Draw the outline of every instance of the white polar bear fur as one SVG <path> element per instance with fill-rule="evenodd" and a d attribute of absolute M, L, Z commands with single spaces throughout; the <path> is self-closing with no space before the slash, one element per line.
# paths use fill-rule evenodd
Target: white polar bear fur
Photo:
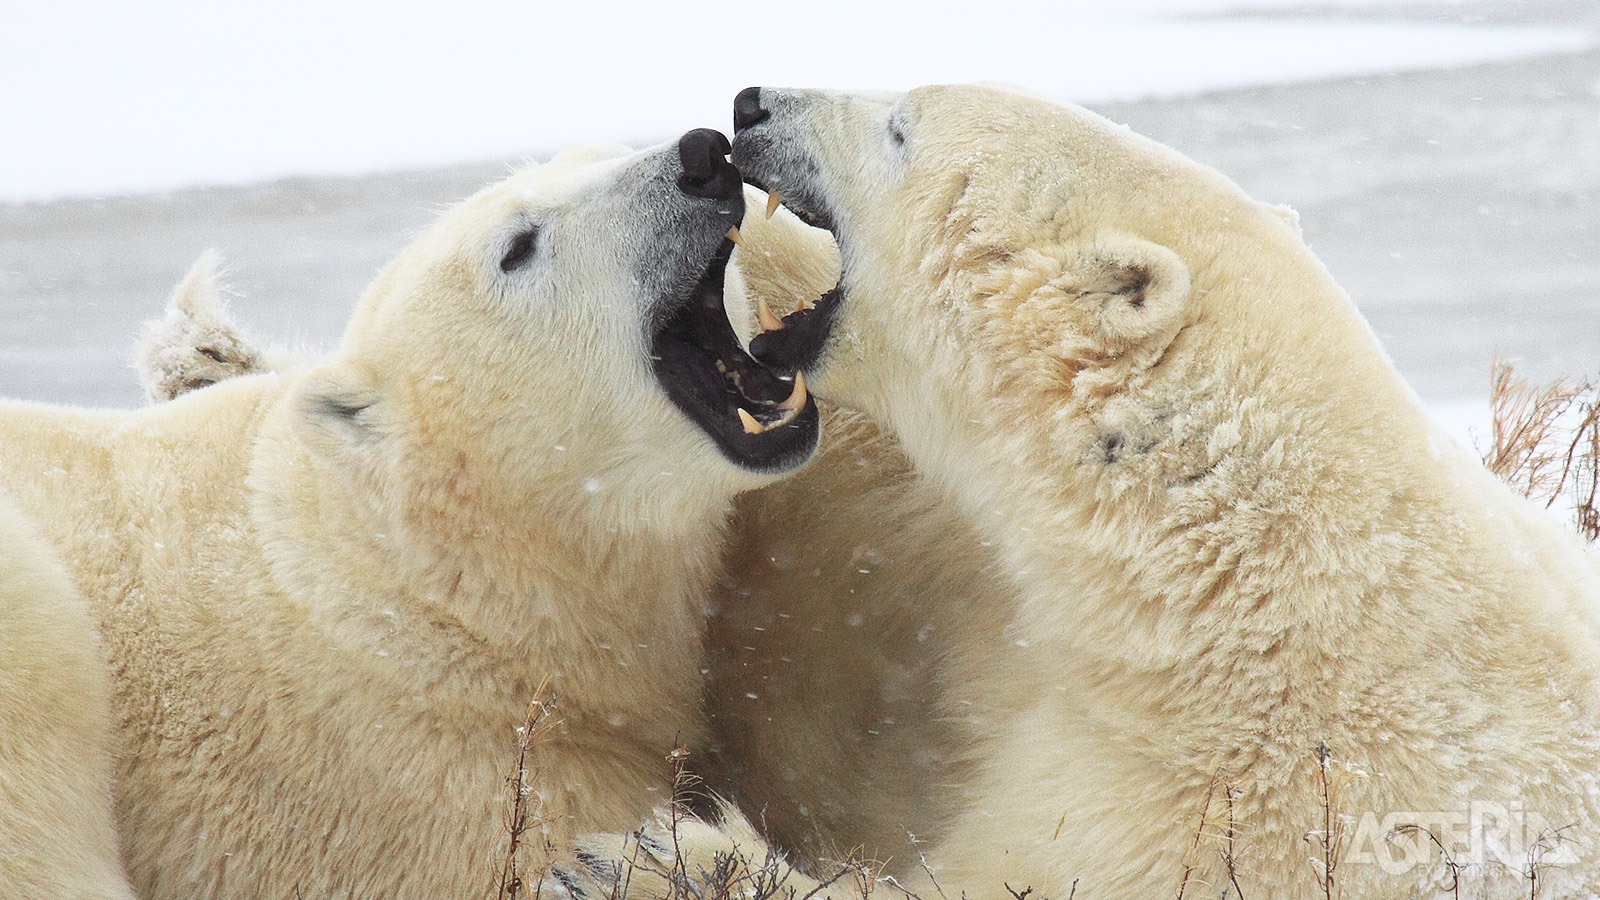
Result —
<path fill-rule="evenodd" d="M 704 735 L 699 676 L 705 598 L 731 495 L 767 480 L 730 465 L 662 393 L 647 369 L 635 253 L 684 254 L 691 239 L 663 240 L 661 199 L 639 186 L 676 155 L 669 149 L 614 160 L 594 152 L 559 159 L 489 188 L 441 218 L 377 278 L 333 358 L 303 372 L 241 376 L 140 411 L 97 411 L 19 402 L 0 404 L 0 480 L 60 553 L 89 604 L 110 660 L 117 765 L 114 820 L 130 879 L 141 897 L 487 897 L 506 847 L 505 814 L 516 730 L 538 686 L 545 681 L 558 700 L 553 726 L 529 759 L 542 830 L 525 838 L 523 866 L 534 872 L 578 833 L 631 829 L 668 795 L 674 746 L 699 746 Z M 56 751 L 89 795 L 105 789 L 94 708 L 105 681 L 88 667 L 93 633 L 80 623 L 61 634 L 72 600 L 47 570 L 6 579 L 6 633 L 32 625 L 30 608 L 53 598 L 27 589 L 29 577 L 67 598 L 48 638 L 77 649 L 33 662 L 80 672 L 52 683 L 79 732 L 58 742 L 43 728 L 22 742 L 19 759 Z M 540 216 L 553 252 L 510 274 L 496 267 L 511 232 Z M 46 843 L 41 853 L 94 855 L 90 874 L 113 885 L 117 862 L 92 822 L 63 807 L 87 835 L 80 846 Z M 2 816 L 0 858 L 24 860 L 41 847 Z M 40 568 L 30 544 L 6 545 L 5 567 Z M 51 876 L 42 864 L 8 874 L 16 885 Z M 94 896 L 88 881 L 32 896 Z M 13 697 L 4 684 L 0 710 L 12 714 L 36 698 Z"/>
<path fill-rule="evenodd" d="M 0 495 L 0 632 L 0 895 L 10 897 L 133 900 L 118 859 L 111 809 L 112 763 L 108 672 L 87 604 L 75 590 L 55 554 L 4 497 Z"/>
<path fill-rule="evenodd" d="M 974 88 L 932 87 L 894 98 L 764 90 L 766 163 L 751 160 L 751 136 L 735 139 L 735 163 L 788 197 L 785 169 L 826 200 L 843 247 L 845 298 L 829 349 L 810 378 L 818 394 L 861 408 L 896 432 L 918 471 L 938 485 L 994 548 L 1018 602 L 1002 650 L 972 664 L 971 692 L 1003 691 L 1007 714 L 974 719 L 954 749 L 965 765 L 927 858 L 946 892 L 1005 898 L 1007 885 L 1053 897 L 1211 896 L 1237 885 L 1249 896 L 1323 896 L 1316 869 L 1325 812 L 1344 829 L 1334 887 L 1353 897 L 1429 896 L 1449 887 L 1438 855 L 1418 836 L 1398 872 L 1384 872 L 1387 829 L 1413 823 L 1436 829 L 1464 864 L 1463 896 L 1528 896 L 1528 868 L 1539 868 L 1539 897 L 1583 896 L 1600 888 L 1600 618 L 1600 579 L 1585 549 L 1433 428 L 1349 301 L 1282 215 L 1251 200 L 1223 177 L 1088 113 Z M 1488 805 L 1519 816 L 1505 865 L 1470 858 L 1448 824 Z M 1319 789 L 1317 747 L 1326 746 L 1336 790 L 1326 804 Z M 1538 854 L 1543 829 L 1565 829 Z"/>

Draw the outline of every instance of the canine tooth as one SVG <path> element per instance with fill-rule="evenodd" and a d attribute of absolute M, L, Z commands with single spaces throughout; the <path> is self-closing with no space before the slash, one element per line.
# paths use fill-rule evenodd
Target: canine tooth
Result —
<path fill-rule="evenodd" d="M 780 404 L 780 408 L 784 409 L 782 415 L 776 420 L 764 427 L 768 430 L 774 429 L 788 425 L 798 417 L 804 405 L 803 399 L 800 403 L 795 404 L 793 408 L 788 407 L 788 400 L 784 404 Z"/>
<path fill-rule="evenodd" d="M 725 236 L 736 245 L 742 245 L 741 234 L 737 226 L 734 226 L 729 228 Z"/>
<path fill-rule="evenodd" d="M 800 312 L 806 310 L 806 305 L 804 299 L 797 299 L 795 302 L 795 306 L 793 312 Z"/>
<path fill-rule="evenodd" d="M 774 314 L 764 297 L 759 300 L 757 312 L 760 325 L 763 331 L 775 331 L 783 329 L 785 326 L 782 320 Z"/>
<path fill-rule="evenodd" d="M 753 415 L 741 407 L 737 409 L 738 415 L 744 429 L 747 434 L 759 434 L 768 429 L 755 419 Z"/>
<path fill-rule="evenodd" d="M 796 413 L 804 407 L 808 394 L 803 373 L 796 372 L 792 391 L 788 398 L 778 404 L 779 408 L 792 413 Z M 785 418 L 792 419 L 792 415 Z"/>
<path fill-rule="evenodd" d="M 774 215 L 777 209 L 783 202 L 781 196 L 773 191 L 769 191 L 765 213 L 765 217 L 769 219 Z"/>

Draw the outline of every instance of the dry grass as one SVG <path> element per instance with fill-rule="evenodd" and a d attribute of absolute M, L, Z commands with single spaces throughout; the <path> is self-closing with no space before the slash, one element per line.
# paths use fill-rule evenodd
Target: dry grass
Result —
<path fill-rule="evenodd" d="M 1559 867 L 1548 862 L 1547 858 L 1573 839 L 1567 833 L 1575 826 L 1570 825 L 1559 828 L 1545 829 L 1526 852 L 1527 866 L 1521 873 L 1527 880 L 1529 889 L 1529 900 L 1537 900 L 1544 877 L 1550 869 Z"/>
<path fill-rule="evenodd" d="M 523 726 L 518 731 L 515 766 L 508 780 L 507 842 L 500 861 L 495 900 L 537 900 L 545 894 L 561 900 L 814 900 L 847 876 L 857 879 L 847 896 L 866 899 L 881 880 L 871 868 L 856 862 L 845 862 L 833 876 L 820 882 L 795 877 L 797 872 L 782 855 L 763 844 L 758 857 L 730 842 L 730 850 L 714 852 L 708 864 L 694 864 L 682 846 L 682 830 L 694 817 L 695 802 L 711 799 L 701 795 L 701 780 L 687 769 L 689 750 L 678 746 L 666 758 L 672 769 L 672 795 L 660 830 L 647 825 L 623 838 L 619 858 L 601 859 L 579 850 L 570 861 L 558 861 L 558 848 L 550 842 L 538 793 L 533 785 L 538 772 L 528 759 L 555 705 L 541 686 L 530 706 Z M 542 857 L 552 861 L 531 872 L 521 860 L 530 833 L 543 835 Z"/>
<path fill-rule="evenodd" d="M 1392 842 L 1397 836 L 1425 836 L 1440 856 L 1446 873 L 1449 877 L 1449 883 L 1441 889 L 1449 893 L 1453 900 L 1460 900 L 1460 893 L 1462 886 L 1462 876 L 1468 871 L 1468 866 L 1458 862 L 1447 847 L 1431 829 L 1409 824 L 1399 826 L 1385 838 Z"/>
<path fill-rule="evenodd" d="M 1177 894 L 1177 900 L 1184 900 L 1191 883 L 1200 884 L 1195 878 L 1202 841 L 1207 836 L 1212 804 L 1219 785 L 1223 780 L 1223 773 L 1219 771 L 1212 777 L 1202 809 L 1189 846 L 1183 858 L 1183 868 Z M 1056 832 L 1059 836 L 1059 825 Z"/>
<path fill-rule="evenodd" d="M 1346 780 L 1345 772 L 1331 763 L 1331 754 L 1326 744 L 1321 742 L 1314 751 L 1316 785 L 1319 796 L 1322 821 L 1319 828 L 1305 834 L 1305 840 L 1316 848 L 1318 854 L 1310 858 L 1318 893 L 1326 900 L 1342 896 L 1338 886 L 1337 875 L 1347 837 L 1347 819 L 1337 812 L 1340 794 Z"/>
<path fill-rule="evenodd" d="M 1460 900 L 1462 888 L 1475 869 L 1494 867 L 1511 870 L 1527 884 L 1527 900 L 1538 900 L 1549 871 L 1560 867 L 1550 863 L 1547 858 L 1573 839 L 1567 834 L 1573 826 L 1545 829 L 1525 852 L 1525 864 L 1517 869 L 1498 862 L 1475 865 L 1461 863 L 1454 858 L 1442 840 L 1430 829 L 1415 825 L 1402 825 L 1389 834 L 1390 841 L 1399 836 L 1421 836 L 1426 838 L 1440 857 L 1448 883 L 1440 885 L 1440 890 L 1455 900 Z"/>
<path fill-rule="evenodd" d="M 532 783 L 537 771 L 530 766 L 530 751 L 537 745 L 555 707 L 555 697 L 548 692 L 548 682 L 543 682 L 535 691 L 515 740 L 515 767 L 506 780 L 509 797 L 506 824 L 507 846 L 499 868 L 496 896 L 500 900 L 517 900 L 530 896 L 537 897 L 546 871 L 526 872 L 522 866 L 523 846 L 531 831 L 537 830 L 537 834 L 544 844 L 544 857 L 549 858 L 555 850 L 550 842 L 541 797 Z"/>
<path fill-rule="evenodd" d="M 1572 505 L 1573 526 L 1591 544 L 1600 536 L 1600 446 L 1600 397 L 1591 381 L 1564 379 L 1540 386 L 1517 377 L 1511 364 L 1496 360 L 1491 371 L 1492 442 L 1483 457 L 1486 466 L 1516 491 L 1548 508 L 1564 498 Z"/>

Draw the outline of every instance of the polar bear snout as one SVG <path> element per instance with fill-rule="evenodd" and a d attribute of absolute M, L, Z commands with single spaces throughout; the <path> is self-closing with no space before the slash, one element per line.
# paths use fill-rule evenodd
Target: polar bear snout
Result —
<path fill-rule="evenodd" d="M 749 128 L 765 120 L 770 114 L 761 104 L 761 87 L 753 86 L 741 90 L 736 96 L 734 102 L 733 120 L 736 132 Z"/>
<path fill-rule="evenodd" d="M 686 133 L 676 142 L 678 196 L 665 204 L 666 214 L 701 241 L 715 241 L 708 260 L 695 254 L 682 257 L 695 273 L 691 282 L 669 277 L 651 303 L 649 357 L 652 370 L 667 398 L 738 468 L 763 477 L 788 471 L 809 459 L 818 438 L 819 413 L 800 375 L 761 364 L 746 351 L 728 319 L 724 291 L 728 265 L 741 236 L 737 226 L 745 214 L 744 186 L 738 169 L 726 159 L 732 147 L 722 132 L 701 128 Z M 654 257 L 645 256 L 645 279 L 662 266 Z"/>
<path fill-rule="evenodd" d="M 768 193 L 767 218 L 783 207 L 803 224 L 829 232 L 840 256 L 838 281 L 808 305 L 803 303 L 781 318 L 769 313 L 762 318 L 763 332 L 752 339 L 749 346 L 757 359 L 776 368 L 800 370 L 825 382 L 838 376 L 840 355 L 830 349 L 855 340 L 849 336 L 834 338 L 856 281 L 861 233 L 856 220 L 873 221 L 870 212 L 903 173 L 905 154 L 905 124 L 897 109 L 901 95 L 873 95 L 865 98 L 823 91 L 751 86 L 734 97 L 733 114 L 735 129 L 731 159 L 747 183 Z M 898 144 L 887 139 L 899 134 Z"/>
<path fill-rule="evenodd" d="M 807 122 L 818 95 L 802 91 L 787 91 L 771 88 L 748 88 L 736 95 L 734 107 L 735 136 L 731 150 L 733 162 L 746 182 L 779 197 L 782 204 L 808 225 L 837 233 L 836 221 L 822 185 L 822 173 L 809 147 Z"/>
<path fill-rule="evenodd" d="M 708 199 L 729 200 L 742 195 L 742 182 L 739 172 L 726 158 L 731 149 L 728 139 L 718 131 L 703 128 L 689 131 L 680 138 L 678 145 L 679 158 L 683 171 L 678 180 L 679 188 L 691 196 Z"/>

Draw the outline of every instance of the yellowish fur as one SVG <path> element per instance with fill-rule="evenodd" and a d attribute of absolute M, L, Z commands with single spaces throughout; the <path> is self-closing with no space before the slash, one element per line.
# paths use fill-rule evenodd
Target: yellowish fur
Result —
<path fill-rule="evenodd" d="M 550 730 L 529 759 L 538 827 L 524 845 L 524 869 L 535 871 L 581 832 L 631 830 L 670 792 L 669 750 L 704 741 L 699 672 L 705 600 L 731 496 L 767 480 L 730 465 L 661 393 L 648 368 L 634 255 L 661 272 L 699 241 L 698 232 L 656 240 L 715 208 L 676 209 L 675 147 L 616 159 L 609 153 L 559 160 L 488 189 L 447 214 L 386 269 L 364 297 L 337 353 L 310 370 L 240 376 L 139 411 L 98 411 L 16 402 L 0 404 L 0 480 L 60 554 L 89 607 L 109 655 L 117 766 L 114 818 L 130 880 L 142 898 L 488 897 L 505 852 L 506 781 L 524 709 L 544 681 L 557 700 Z M 104 749 L 93 715 L 103 675 L 85 669 L 80 689 L 52 682 L 83 709 L 73 742 L 29 731 L 23 754 L 53 753 L 93 796 Z M 507 240 L 536 216 L 548 254 L 511 273 L 497 266 Z M 72 654 L 35 661 L 71 669 L 94 647 L 88 626 L 70 623 L 70 596 L 59 589 Z M 0 828 L 0 859 L 16 858 L 38 842 Z M 39 568 L 32 545 L 7 543 L 3 565 Z M 44 694 L 17 696 L 5 681 L 0 712 L 49 700 Z M 27 606 L 3 619 L 7 634 L 30 623 Z M 117 859 L 85 840 L 109 880 Z M 724 229 L 708 219 L 703 243 L 714 248 Z M 34 606 L 55 600 L 41 591 L 14 599 Z"/>
<path fill-rule="evenodd" d="M 1345 897 L 1425 897 L 1441 889 L 1439 856 L 1403 854 L 1383 840 L 1389 828 L 1412 823 L 1435 829 L 1468 867 L 1463 895 L 1527 896 L 1527 869 L 1540 866 L 1540 897 L 1581 896 L 1600 887 L 1596 776 L 1600 769 L 1600 581 L 1586 551 L 1434 430 L 1350 303 L 1284 217 L 1251 200 L 1221 176 L 1087 113 L 976 88 L 925 88 L 900 97 L 764 91 L 766 150 L 742 136 L 734 146 L 740 168 L 787 194 L 785 178 L 809 178 L 843 234 L 845 300 L 832 342 L 811 379 L 819 394 L 863 409 L 898 435 L 917 471 L 941 489 L 994 551 L 1014 594 L 1004 649 L 960 672 L 972 694 L 1003 693 L 1006 713 L 963 722 L 953 749 L 969 768 L 930 819 L 941 828 L 926 856 L 950 896 L 1006 897 L 1005 884 L 1056 897 L 1176 897 L 1188 871 L 1188 896 L 1216 895 L 1235 878 L 1248 896 L 1321 896 L 1315 864 L 1326 813 L 1339 824 L 1336 882 Z M 1496 849 L 1448 825 L 1497 808 L 1513 846 Z M 1319 788 L 1317 749 L 1326 746 L 1339 789 L 1327 805 Z M 885 138 L 887 121 L 907 136 L 904 151 Z"/>
<path fill-rule="evenodd" d="M 852 855 L 895 860 L 902 870 L 912 849 L 906 824 L 917 823 L 919 840 L 938 834 L 934 815 L 958 789 L 953 748 L 960 742 L 955 722 L 993 713 L 993 702 L 964 690 L 946 697 L 950 668 L 964 658 L 985 656 L 1000 644 L 1008 590 L 990 570 L 993 555 L 935 488 L 915 475 L 893 438 L 856 411 L 828 409 L 819 453 L 799 474 L 736 498 L 721 565 L 707 602 L 713 614 L 707 637 L 706 698 L 713 730 L 690 762 L 716 793 L 737 801 L 759 819 L 761 830 L 801 853 L 816 874 L 830 875 L 829 863 Z M 729 271 L 730 315 L 747 334 L 754 326 L 754 296 L 789 311 L 797 300 L 813 297 L 838 279 L 838 261 L 830 240 L 781 211 L 771 223 L 753 217 L 743 225 L 746 235 L 785 252 L 756 256 L 739 250 Z M 269 364 L 279 359 L 219 310 L 192 302 L 193 271 L 175 293 L 164 318 L 147 326 L 139 373 L 146 383 L 194 386 L 174 376 L 216 363 L 197 336 L 236 350 L 226 358 L 241 365 L 216 379 L 273 371 Z M 683 825 L 679 844 L 702 861 L 735 848 L 759 864 L 767 851 L 740 834 L 739 813 L 727 809 L 725 829 Z M 624 835 L 591 837 L 592 852 L 623 851 Z M 595 874 L 574 871 L 567 881 L 609 889 Z M 746 207 L 761 210 L 765 196 L 750 190 Z M 644 890 L 654 882 L 643 876 L 633 886 Z M 790 231 L 781 242 L 766 230 Z M 195 271 L 217 265 L 206 257 Z M 805 253 L 791 242 L 810 241 Z"/>
<path fill-rule="evenodd" d="M 5 627 L 0 633 L 0 897 L 133 900 L 118 859 L 111 796 L 112 768 L 108 676 L 89 610 L 54 554 L 4 497 L 0 495 L 0 623 Z"/>
<path fill-rule="evenodd" d="M 803 855 L 817 874 L 850 854 L 894 861 L 894 872 L 914 858 L 906 827 L 915 822 L 918 840 L 938 834 L 938 813 L 960 789 L 954 748 L 961 742 L 959 722 L 995 714 L 992 699 L 948 686 L 971 681 L 951 668 L 1002 648 L 1009 590 L 992 571 L 992 553 L 936 488 L 916 476 L 894 439 L 858 412 L 830 408 L 825 414 L 822 448 L 799 474 L 737 497 L 708 606 L 713 611 L 707 636 L 706 698 L 712 729 L 704 750 L 690 759 L 710 788 L 758 816 L 762 830 Z M 175 291 L 164 318 L 147 326 L 138 370 L 146 384 L 176 384 L 179 394 L 200 385 L 179 376 L 202 369 L 217 379 L 274 371 L 282 356 L 265 349 L 215 305 L 196 302 L 194 284 L 211 285 L 216 259 L 207 256 Z M 831 239 L 780 210 L 771 222 L 757 212 L 742 227 L 753 248 L 737 251 L 729 271 L 729 315 L 746 334 L 755 328 L 754 297 L 785 313 L 831 286 L 839 276 Z M 695 826 L 679 839 L 707 856 L 726 849 L 718 832 Z M 226 347 L 233 371 L 221 371 L 208 347 Z M 766 197 L 748 190 L 746 208 L 761 211 Z"/>

